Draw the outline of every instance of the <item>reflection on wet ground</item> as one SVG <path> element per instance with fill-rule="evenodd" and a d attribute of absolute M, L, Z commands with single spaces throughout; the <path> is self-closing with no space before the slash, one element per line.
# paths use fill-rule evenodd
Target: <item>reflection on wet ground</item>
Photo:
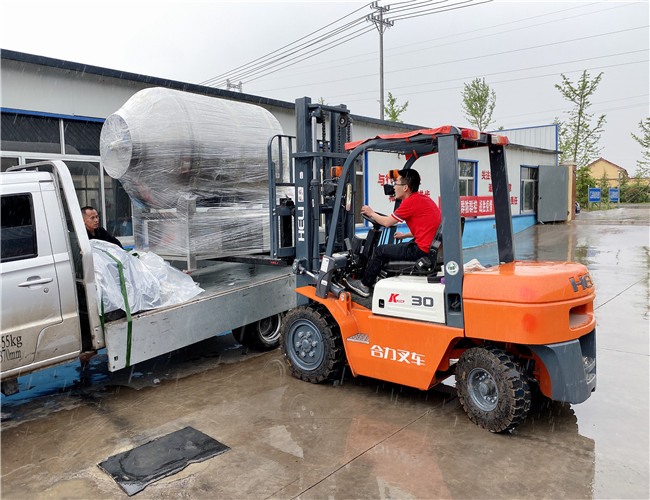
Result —
<path fill-rule="evenodd" d="M 610 222 L 583 211 L 581 220 L 568 225 L 536 226 L 517 236 L 518 257 L 561 260 L 572 259 L 588 264 L 597 289 L 598 351 L 598 387 L 596 393 L 582 405 L 555 405 L 534 411 L 513 435 L 493 435 L 469 422 L 450 387 L 424 392 L 349 375 L 336 384 L 313 385 L 291 378 L 278 351 L 261 354 L 246 351 L 229 336 L 217 337 L 187 350 L 144 363 L 128 373 L 107 374 L 99 358 L 90 367 L 91 384 L 69 382 L 66 389 L 50 396 L 18 401 L 3 397 L 1 476 L 3 498 L 119 498 L 127 496 L 97 465 L 107 458 L 189 425 L 232 448 L 229 452 L 197 464 L 148 486 L 137 498 L 487 498 L 649 498 L 649 448 L 648 247 L 648 211 L 633 214 L 643 223 L 620 223 L 631 209 L 621 210 Z M 487 264 L 483 248 L 473 256 Z"/>
<path fill-rule="evenodd" d="M 127 387 L 138 390 L 147 387 L 157 386 L 164 380 L 174 377 L 187 376 L 197 372 L 212 368 L 223 363 L 236 363 L 252 356 L 261 355 L 237 343 L 231 334 L 224 334 L 150 360 L 129 368 L 112 373 L 108 369 L 108 362 L 105 349 L 100 350 L 84 367 L 78 362 L 68 363 L 32 373 L 19 378 L 20 393 L 7 397 L 2 396 L 2 427 L 5 429 L 23 421 L 53 410 L 69 407 L 84 400 L 87 395 L 105 391 L 110 387 Z"/>
<path fill-rule="evenodd" d="M 148 486 L 138 498 L 173 498 L 186 491 L 191 498 L 535 498 L 591 498 L 594 473 L 594 441 L 579 434 L 575 412 L 568 406 L 558 404 L 532 415 L 513 436 L 492 435 L 468 421 L 450 391 L 423 392 L 367 379 L 346 378 L 342 384 L 310 385 L 289 377 L 278 351 L 265 355 L 135 390 L 122 386 L 84 393 L 76 406 L 3 430 L 3 498 L 83 496 L 101 498 L 122 496 L 118 487 L 96 467 L 107 457 L 189 425 L 231 447 L 227 454 L 189 467 L 176 475 Z"/>

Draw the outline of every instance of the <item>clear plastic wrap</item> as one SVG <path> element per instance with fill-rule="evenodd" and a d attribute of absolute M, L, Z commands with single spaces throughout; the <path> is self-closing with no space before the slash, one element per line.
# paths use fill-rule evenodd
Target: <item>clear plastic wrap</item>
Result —
<path fill-rule="evenodd" d="M 150 252 L 132 254 L 111 243 L 100 240 L 91 240 L 99 306 L 103 314 L 118 310 L 126 311 L 125 296 L 131 313 L 165 307 L 186 302 L 204 291 L 190 277 L 165 262 L 161 257 Z"/>
<path fill-rule="evenodd" d="M 254 105 L 161 88 L 150 88 L 136 93 L 115 113 L 106 120 L 101 133 L 100 148 L 103 165 L 110 176 L 120 180 L 133 203 L 133 224 L 136 249 L 150 250 L 167 259 L 188 260 L 264 252 L 269 250 L 269 217 L 267 147 L 272 136 L 283 133 L 280 124 L 269 111 Z"/>

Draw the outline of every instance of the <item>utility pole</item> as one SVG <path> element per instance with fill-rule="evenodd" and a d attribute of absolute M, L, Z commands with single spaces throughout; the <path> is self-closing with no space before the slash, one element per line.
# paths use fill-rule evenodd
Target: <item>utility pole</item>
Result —
<path fill-rule="evenodd" d="M 384 13 L 389 11 L 390 6 L 383 7 L 379 6 L 377 0 L 371 4 L 371 8 L 376 9 L 379 14 L 370 14 L 367 16 L 367 20 L 374 23 L 379 32 L 380 72 L 380 119 L 384 120 L 384 81 L 383 58 L 383 35 L 384 31 L 393 25 L 395 21 L 384 20 L 383 15 Z"/>

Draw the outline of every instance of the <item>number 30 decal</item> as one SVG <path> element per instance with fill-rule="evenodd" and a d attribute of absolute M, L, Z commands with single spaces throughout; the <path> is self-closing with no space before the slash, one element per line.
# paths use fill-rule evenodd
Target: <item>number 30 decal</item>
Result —
<path fill-rule="evenodd" d="M 414 306 L 433 307 L 434 305 L 434 301 L 433 297 L 421 296 L 412 296 L 412 305 Z"/>

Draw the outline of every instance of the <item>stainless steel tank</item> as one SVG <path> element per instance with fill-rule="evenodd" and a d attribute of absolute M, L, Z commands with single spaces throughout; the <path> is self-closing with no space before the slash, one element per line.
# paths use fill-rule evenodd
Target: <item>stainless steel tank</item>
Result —
<path fill-rule="evenodd" d="M 135 244 L 137 248 L 149 249 L 167 258 L 179 257 L 187 261 L 225 255 L 260 252 L 268 249 L 268 191 L 267 144 L 271 137 L 282 132 L 280 124 L 269 111 L 254 105 L 162 88 L 151 88 L 137 92 L 117 111 L 106 119 L 100 138 L 100 152 L 103 165 L 109 175 L 120 181 L 132 200 Z"/>

